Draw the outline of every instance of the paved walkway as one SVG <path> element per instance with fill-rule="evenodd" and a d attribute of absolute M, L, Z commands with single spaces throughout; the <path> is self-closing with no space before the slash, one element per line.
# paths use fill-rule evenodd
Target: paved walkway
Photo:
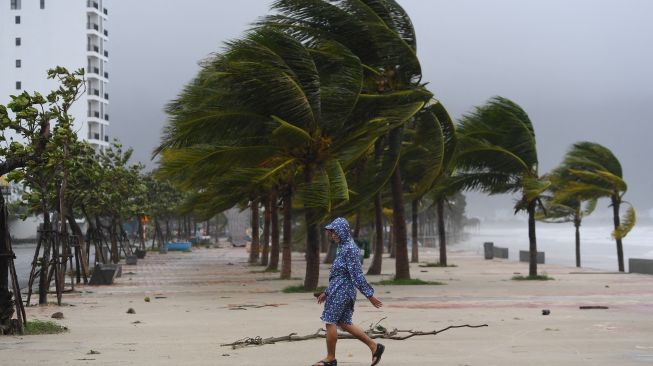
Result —
<path fill-rule="evenodd" d="M 0 360 L 12 365 L 210 365 L 307 365 L 325 355 L 324 340 L 313 340 L 233 350 L 219 345 L 246 337 L 312 333 L 321 326 L 318 318 L 321 310 L 310 294 L 283 294 L 284 287 L 301 283 L 305 264 L 302 253 L 294 253 L 293 280 L 281 281 L 276 273 L 261 273 L 262 268 L 246 265 L 247 255 L 243 248 L 201 249 L 188 253 L 171 252 L 166 255 L 151 252 L 135 266 L 123 266 L 123 276 L 111 287 L 78 286 L 78 293 L 64 295 L 65 307 L 29 307 L 29 318 L 48 319 L 54 311 L 63 311 L 65 318 L 59 322 L 71 328 L 66 334 L 0 338 Z M 556 280 L 541 282 L 520 282 L 509 280 L 515 273 L 527 273 L 527 265 L 499 260 L 485 261 L 475 253 L 450 253 L 450 262 L 458 267 L 436 268 L 411 267 L 412 276 L 425 280 L 445 282 L 444 286 L 375 286 L 377 294 L 384 302 L 384 309 L 375 309 L 363 298 L 357 305 L 353 320 L 364 328 L 386 316 L 382 324 L 389 328 L 411 329 L 428 331 L 463 324 L 489 324 L 486 328 L 449 330 L 436 336 L 417 337 L 404 341 L 384 341 L 388 349 L 381 365 L 640 365 L 653 363 L 653 276 L 609 273 L 546 265 L 539 268 Z M 340 365 L 369 365 L 369 351 L 357 341 L 343 340 L 338 343 L 338 357 Z M 384 263 L 383 275 L 370 277 L 370 282 L 392 278 L 395 263 L 388 258 Z M 580 310 L 578 306 L 607 306 L 608 310 Z M 321 284 L 327 284 L 328 266 L 322 266 Z M 435 252 L 426 252 L 421 257 L 434 262 Z M 270 305 L 257 308 L 237 305 Z M 136 314 L 126 314 L 127 308 L 133 308 Z M 550 315 L 542 315 L 542 309 L 550 309 Z"/>

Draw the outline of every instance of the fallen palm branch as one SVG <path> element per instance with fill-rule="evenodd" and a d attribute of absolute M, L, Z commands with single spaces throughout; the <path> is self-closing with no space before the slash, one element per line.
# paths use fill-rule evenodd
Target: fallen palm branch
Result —
<path fill-rule="evenodd" d="M 371 326 L 364 332 L 369 336 L 374 339 L 380 338 L 384 339 L 403 340 L 416 336 L 436 335 L 450 329 L 459 328 L 474 328 L 487 327 L 487 324 L 477 325 L 453 325 L 439 330 L 427 331 L 403 330 L 395 329 L 390 330 L 378 324 L 386 318 L 383 318 Z M 291 333 L 288 335 L 276 337 L 263 338 L 259 336 L 255 337 L 249 337 L 243 338 L 231 343 L 220 345 L 225 347 L 229 346 L 233 349 L 243 348 L 249 346 L 259 346 L 267 344 L 273 344 L 279 342 L 293 342 L 326 337 L 326 331 L 323 329 L 318 329 L 315 333 L 302 336 L 297 335 L 297 333 Z M 353 339 L 353 335 L 346 333 L 338 333 L 338 339 Z"/>

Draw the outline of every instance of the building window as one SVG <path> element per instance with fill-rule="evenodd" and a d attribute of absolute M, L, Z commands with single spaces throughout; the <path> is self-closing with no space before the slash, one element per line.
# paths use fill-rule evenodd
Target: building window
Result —
<path fill-rule="evenodd" d="M 15 40 L 15 45 L 17 46 L 21 46 L 21 39 L 20 37 L 16 37 Z"/>
<path fill-rule="evenodd" d="M 21 81 L 16 81 L 16 88 L 17 90 L 21 90 L 22 89 L 22 85 Z"/>
<path fill-rule="evenodd" d="M 21 8 L 21 0 L 10 0 L 10 4 L 11 10 L 20 10 Z"/>
<path fill-rule="evenodd" d="M 19 16 L 15 16 L 15 24 L 20 24 L 21 22 L 21 17 Z"/>
<path fill-rule="evenodd" d="M 19 59 L 17 59 L 15 60 L 16 68 L 21 68 L 22 64 L 21 60 Z"/>
<path fill-rule="evenodd" d="M 45 0 L 40 0 L 40 9 L 45 9 Z"/>

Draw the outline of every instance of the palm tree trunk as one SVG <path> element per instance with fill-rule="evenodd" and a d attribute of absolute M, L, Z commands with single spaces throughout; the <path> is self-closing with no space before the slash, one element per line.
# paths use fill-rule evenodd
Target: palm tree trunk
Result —
<path fill-rule="evenodd" d="M 396 245 L 395 236 L 394 225 L 392 224 L 392 220 L 390 220 L 389 224 L 388 245 L 389 257 L 394 259 L 395 257 L 396 259 Z"/>
<path fill-rule="evenodd" d="M 259 201 L 257 197 L 251 201 L 251 219 L 252 239 L 250 249 L 249 264 L 257 264 L 259 257 Z"/>
<path fill-rule="evenodd" d="M 419 261 L 418 248 L 418 214 L 419 200 L 413 200 L 411 203 L 412 212 L 411 235 L 412 246 L 411 255 L 411 262 L 416 263 Z"/>
<path fill-rule="evenodd" d="M 379 191 L 375 196 L 374 201 L 375 223 L 375 235 L 374 252 L 371 266 L 369 268 L 367 274 L 370 275 L 377 275 L 381 274 L 382 266 L 382 257 L 384 249 L 383 236 L 384 224 L 383 226 L 382 201 L 381 193 Z"/>
<path fill-rule="evenodd" d="M 282 254 L 282 267 L 280 275 L 281 279 L 290 279 L 291 275 L 291 253 L 292 235 L 291 231 L 292 225 L 292 193 L 289 187 L 284 194 L 283 205 L 283 231 Z"/>
<path fill-rule="evenodd" d="M 391 179 L 391 186 L 393 206 L 393 223 L 395 235 L 396 256 L 395 265 L 396 263 L 395 279 L 410 279 L 410 269 L 407 248 L 407 235 L 403 193 L 403 186 L 400 173 L 398 166 L 393 173 Z M 396 156 L 399 152 L 401 140 L 401 128 L 396 128 L 391 131 L 389 136 L 390 148 Z"/>
<path fill-rule="evenodd" d="M 529 246 L 529 276 L 532 277 L 537 276 L 537 245 L 536 241 L 535 220 L 535 216 L 536 200 L 529 203 L 527 208 L 528 214 L 528 224 Z"/>
<path fill-rule="evenodd" d="M 277 191 L 275 187 L 271 192 L 270 197 L 270 221 L 271 231 L 270 229 L 271 239 L 270 257 L 269 264 L 266 270 L 275 271 L 278 269 L 279 255 L 279 227 L 278 216 L 277 195 Z"/>
<path fill-rule="evenodd" d="M 261 266 L 267 266 L 269 262 L 269 255 L 270 233 L 270 224 L 271 218 L 270 207 L 271 207 L 269 194 L 268 197 L 265 201 L 264 205 L 265 205 L 264 219 L 263 242 L 261 258 Z"/>
<path fill-rule="evenodd" d="M 436 205 L 437 215 L 437 220 L 439 243 L 439 263 L 443 266 L 447 266 L 446 233 L 445 223 L 444 216 L 444 198 L 439 198 Z"/>
<path fill-rule="evenodd" d="M 318 227 L 319 213 L 313 208 L 305 208 L 306 240 L 306 272 L 304 284 L 304 289 L 307 291 L 311 291 L 316 289 L 319 281 L 320 250 L 319 243 L 319 225 Z M 311 185 L 313 177 L 313 168 L 306 166 L 305 171 L 304 182 Z"/>
<path fill-rule="evenodd" d="M 324 254 L 328 253 L 329 247 L 329 242 L 326 236 L 326 234 L 325 230 L 320 230 L 319 233 L 320 249 L 320 253 L 324 253 Z"/>
<path fill-rule="evenodd" d="M 359 238 L 361 223 L 361 214 L 359 209 L 356 214 L 355 223 L 354 228 L 353 237 L 358 240 Z"/>
<path fill-rule="evenodd" d="M 613 218 L 614 226 L 615 230 L 619 228 L 620 224 L 620 217 L 619 217 L 621 198 L 617 195 L 613 195 L 611 198 L 613 210 Z M 616 238 L 616 243 L 618 260 L 618 264 L 619 272 L 625 272 L 624 260 L 622 240 L 621 238 Z"/>
<path fill-rule="evenodd" d="M 576 213 L 574 218 L 575 234 L 575 245 L 576 263 L 576 267 L 581 267 L 581 261 L 580 240 L 580 231 L 581 219 L 578 213 Z"/>

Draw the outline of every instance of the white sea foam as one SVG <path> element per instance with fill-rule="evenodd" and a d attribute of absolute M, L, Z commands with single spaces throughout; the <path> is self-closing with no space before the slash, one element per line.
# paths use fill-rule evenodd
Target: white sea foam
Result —
<path fill-rule="evenodd" d="M 457 246 L 481 252 L 483 243 L 490 240 L 497 246 L 509 248 L 510 259 L 518 260 L 519 250 L 528 250 L 528 233 L 526 220 L 521 226 L 519 222 L 515 224 L 483 224 L 479 230 L 470 233 L 468 239 Z M 612 270 L 618 270 L 616 245 L 611 236 L 612 228 L 608 226 L 595 226 L 590 225 L 581 227 L 581 263 L 582 267 Z M 546 263 L 575 266 L 575 239 L 574 228 L 571 223 L 561 224 L 547 224 L 538 222 L 536 230 L 537 235 L 538 251 L 545 251 Z M 623 240 L 624 260 L 627 268 L 628 258 L 646 258 L 653 259 L 653 226 L 636 226 Z"/>

